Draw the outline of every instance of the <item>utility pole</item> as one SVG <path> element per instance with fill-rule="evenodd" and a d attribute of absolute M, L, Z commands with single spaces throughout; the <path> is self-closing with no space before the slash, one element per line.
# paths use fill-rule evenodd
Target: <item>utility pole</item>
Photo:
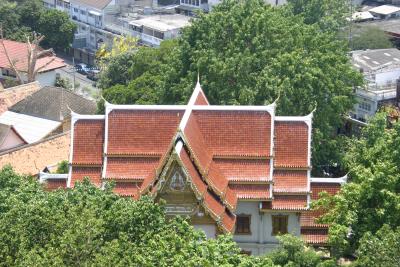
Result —
<path fill-rule="evenodd" d="M 75 64 L 74 55 L 72 58 L 73 66 L 72 65 L 73 76 L 73 90 L 75 93 L 75 70 L 76 72 L 75 68 Z"/>

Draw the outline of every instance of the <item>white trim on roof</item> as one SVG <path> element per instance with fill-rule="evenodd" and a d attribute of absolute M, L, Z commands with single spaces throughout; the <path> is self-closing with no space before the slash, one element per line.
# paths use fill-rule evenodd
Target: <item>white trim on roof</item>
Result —
<path fill-rule="evenodd" d="M 5 111 L 0 117 L 0 123 L 12 125 L 22 138 L 29 143 L 33 143 L 38 141 L 46 137 L 53 131 L 59 127 L 63 123 L 56 121 L 50 120 L 28 115 L 18 113 L 10 111 Z"/>
<path fill-rule="evenodd" d="M 188 105 L 119 105 L 108 103 L 106 105 L 106 116 L 109 113 L 113 110 L 185 110 L 187 106 Z"/>
<path fill-rule="evenodd" d="M 39 182 L 42 183 L 43 183 L 48 180 L 53 180 L 68 179 L 68 174 L 54 174 L 50 173 L 40 172 L 39 175 Z"/>
<path fill-rule="evenodd" d="M 105 116 L 103 115 L 83 115 L 76 113 L 71 110 L 71 123 L 72 123 L 71 127 L 79 120 L 100 120 L 105 119 Z"/>
<path fill-rule="evenodd" d="M 209 106 L 203 105 L 197 105 L 193 106 L 193 110 L 220 111 L 268 111 L 269 113 L 273 112 L 274 108 L 274 104 L 269 104 L 271 105 L 261 106 L 236 106 L 230 105 L 232 106 L 207 105 Z"/>
<path fill-rule="evenodd" d="M 312 184 L 313 183 L 336 183 L 343 184 L 347 183 L 348 177 L 348 175 L 345 175 L 345 176 L 337 178 L 330 178 L 312 177 L 310 179 Z"/>

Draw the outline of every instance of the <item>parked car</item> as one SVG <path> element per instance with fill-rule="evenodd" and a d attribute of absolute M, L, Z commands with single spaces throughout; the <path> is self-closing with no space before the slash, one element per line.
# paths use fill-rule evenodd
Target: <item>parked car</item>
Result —
<path fill-rule="evenodd" d="M 79 63 L 81 64 L 77 64 L 76 63 L 75 68 L 77 72 L 82 74 L 85 75 L 88 73 L 89 69 L 87 65 L 83 63 Z"/>
<path fill-rule="evenodd" d="M 93 81 L 97 81 L 99 78 L 99 76 L 100 70 L 96 69 L 91 69 L 87 71 L 87 78 Z"/>

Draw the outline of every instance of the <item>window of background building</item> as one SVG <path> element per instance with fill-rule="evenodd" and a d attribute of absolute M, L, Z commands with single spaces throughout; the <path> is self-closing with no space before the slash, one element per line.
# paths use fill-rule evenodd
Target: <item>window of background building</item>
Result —
<path fill-rule="evenodd" d="M 251 215 L 237 215 L 236 222 L 236 229 L 235 234 L 251 234 L 250 226 L 251 222 Z"/>
<path fill-rule="evenodd" d="M 273 236 L 281 234 L 285 234 L 288 233 L 288 216 L 286 215 L 273 215 L 272 218 L 272 234 Z"/>

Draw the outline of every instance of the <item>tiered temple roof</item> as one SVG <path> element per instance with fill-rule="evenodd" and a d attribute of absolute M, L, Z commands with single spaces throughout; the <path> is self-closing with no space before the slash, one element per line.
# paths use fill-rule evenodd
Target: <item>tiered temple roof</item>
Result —
<path fill-rule="evenodd" d="M 73 187 L 75 182 L 88 175 L 92 182 L 100 186 L 105 181 L 112 180 L 116 182 L 115 193 L 137 199 L 144 194 L 156 195 L 168 163 L 172 158 L 177 161 L 184 171 L 196 196 L 210 216 L 214 218 L 222 230 L 232 233 L 235 223 L 235 212 L 238 200 L 247 201 L 259 201 L 261 210 L 296 211 L 304 211 L 309 209 L 311 192 L 310 171 L 312 114 L 301 117 L 284 117 L 275 115 L 275 103 L 265 106 L 216 106 L 210 105 L 198 82 L 187 105 L 121 105 L 105 104 L 106 114 L 93 116 L 72 114 L 72 137 L 68 186 Z"/>

